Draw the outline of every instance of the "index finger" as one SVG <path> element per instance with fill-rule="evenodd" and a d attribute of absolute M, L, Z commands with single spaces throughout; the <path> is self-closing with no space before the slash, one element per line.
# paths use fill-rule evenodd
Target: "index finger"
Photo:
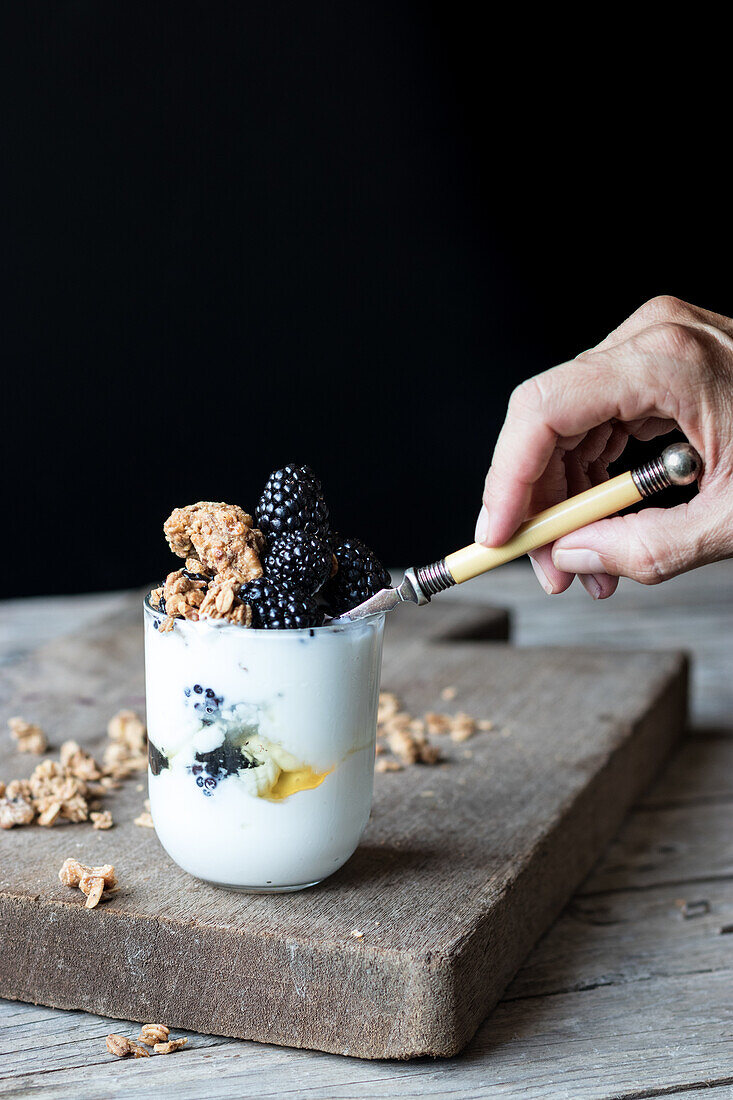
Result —
<path fill-rule="evenodd" d="M 573 446 L 573 439 L 612 419 L 628 421 L 651 415 L 675 416 L 673 410 L 659 407 L 669 401 L 669 391 L 648 377 L 640 378 L 640 372 L 629 369 L 628 363 L 631 350 L 627 345 L 624 365 L 617 347 L 598 353 L 592 353 L 554 368 L 525 382 L 512 394 L 505 421 L 499 436 L 486 482 L 484 501 L 489 523 L 485 545 L 502 546 L 525 518 L 535 483 L 542 477 L 557 443 Z"/>

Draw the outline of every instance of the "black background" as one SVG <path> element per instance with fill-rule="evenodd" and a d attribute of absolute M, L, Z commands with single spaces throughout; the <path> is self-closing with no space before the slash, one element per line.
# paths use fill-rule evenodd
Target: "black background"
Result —
<path fill-rule="evenodd" d="M 546 17 L 484 5 L 353 2 L 112 5 L 56 2 L 4 7 L 2 328 L 5 596 L 115 588 L 142 583 L 170 568 L 160 524 L 173 506 L 200 499 L 231 500 L 252 510 L 269 469 L 289 461 L 308 462 L 320 472 L 337 526 L 370 542 L 390 562 L 426 562 L 471 539 L 484 475 L 511 389 L 523 378 L 592 346 L 645 299 L 665 291 L 730 314 L 728 36 L 713 23 L 649 23 L 619 7 L 593 23 L 579 13 Z"/>

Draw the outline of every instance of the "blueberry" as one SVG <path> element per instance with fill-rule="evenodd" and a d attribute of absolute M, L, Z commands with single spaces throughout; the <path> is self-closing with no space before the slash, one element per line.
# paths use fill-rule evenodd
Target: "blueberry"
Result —
<path fill-rule="evenodd" d="M 202 694 L 204 689 L 203 688 L 200 684 L 195 684 L 193 688 L 194 692 L 197 694 Z"/>
<path fill-rule="evenodd" d="M 185 689 L 184 687 L 184 694 L 186 697 L 190 697 L 191 691 L 190 687 L 186 687 Z"/>
<path fill-rule="evenodd" d="M 205 780 L 204 780 L 203 776 L 199 775 L 196 780 L 197 786 L 202 787 L 204 787 Z"/>
<path fill-rule="evenodd" d="M 217 784 L 217 780 L 211 777 L 207 777 L 204 782 L 206 787 L 210 790 L 216 789 Z"/>
<path fill-rule="evenodd" d="M 205 693 L 207 698 L 212 699 L 216 699 L 216 697 L 215 693 L 212 688 L 207 688 Z"/>

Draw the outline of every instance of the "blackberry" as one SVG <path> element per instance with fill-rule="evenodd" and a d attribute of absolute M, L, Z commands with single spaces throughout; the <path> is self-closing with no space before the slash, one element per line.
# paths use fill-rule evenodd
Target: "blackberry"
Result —
<path fill-rule="evenodd" d="M 337 616 L 357 606 L 382 589 L 391 586 L 391 576 L 371 549 L 357 538 L 337 539 L 333 551 L 338 561 L 338 571 L 328 582 L 323 593 L 330 615 Z"/>
<path fill-rule="evenodd" d="M 330 541 L 316 534 L 309 534 L 301 531 L 286 534 L 273 541 L 263 561 L 263 565 L 267 578 L 312 595 L 324 584 L 330 573 L 332 562 L 332 551 Z"/>
<path fill-rule="evenodd" d="M 239 594 L 241 599 L 251 607 L 253 616 L 252 627 L 264 629 L 301 629 L 321 625 L 323 621 L 323 612 L 318 606 L 314 597 L 295 588 L 271 581 L 265 577 L 252 582 L 242 587 Z"/>
<path fill-rule="evenodd" d="M 242 770 L 260 766 L 260 762 L 255 761 L 240 748 L 225 740 L 222 745 L 207 753 L 196 752 L 195 757 L 197 762 L 190 767 L 191 774 L 196 777 L 196 783 L 205 796 L 211 796 L 220 781 Z"/>
<path fill-rule="evenodd" d="M 200 713 L 203 725 L 210 725 L 219 715 L 224 696 L 217 696 L 213 689 L 197 683 L 190 687 L 184 687 L 184 695 L 188 698 L 193 698 L 193 709 Z"/>
<path fill-rule="evenodd" d="M 290 464 L 272 473 L 267 481 L 255 513 L 257 525 L 267 538 L 273 540 L 291 532 L 300 531 L 310 534 L 315 534 L 325 531 L 328 526 L 329 513 L 323 495 L 320 481 L 308 466 L 297 466 Z"/>

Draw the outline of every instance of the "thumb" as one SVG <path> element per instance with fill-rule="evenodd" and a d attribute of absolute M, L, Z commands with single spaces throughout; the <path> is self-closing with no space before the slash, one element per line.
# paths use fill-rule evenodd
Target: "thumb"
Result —
<path fill-rule="evenodd" d="M 606 573 L 612 576 L 624 576 L 644 584 L 656 584 L 714 558 L 704 552 L 706 531 L 699 508 L 694 508 L 695 500 L 670 509 L 648 508 L 638 513 L 605 519 L 580 529 L 556 541 L 552 550 L 552 559 L 556 568 L 565 572 L 588 574 Z"/>

